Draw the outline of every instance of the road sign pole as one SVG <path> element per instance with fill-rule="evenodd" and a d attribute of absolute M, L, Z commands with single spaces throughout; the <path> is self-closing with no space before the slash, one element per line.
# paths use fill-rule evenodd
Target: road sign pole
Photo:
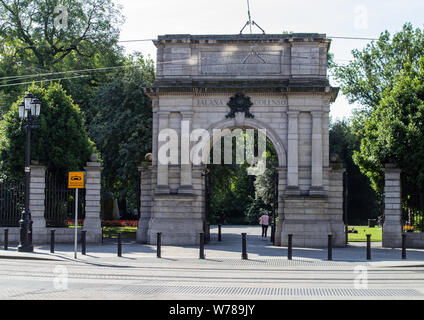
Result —
<path fill-rule="evenodd" d="M 74 258 L 77 259 L 77 245 L 78 237 L 77 239 L 78 223 L 78 188 L 76 188 L 75 191 L 75 231 L 74 248 Z"/>
<path fill-rule="evenodd" d="M 74 258 L 77 259 L 78 241 L 78 195 L 79 189 L 83 189 L 85 188 L 84 181 L 84 172 L 69 172 L 68 179 L 68 188 L 75 189 L 75 233 L 74 238 L 75 236 L 74 243 Z"/>

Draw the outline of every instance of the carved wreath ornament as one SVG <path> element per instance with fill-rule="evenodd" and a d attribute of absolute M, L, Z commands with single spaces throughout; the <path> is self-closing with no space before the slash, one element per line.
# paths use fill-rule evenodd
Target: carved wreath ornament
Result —
<path fill-rule="evenodd" d="M 231 109 L 230 113 L 225 117 L 228 118 L 235 118 L 235 114 L 238 112 L 244 112 L 247 119 L 248 118 L 254 118 L 254 115 L 250 113 L 250 108 L 253 104 L 251 101 L 250 97 L 245 96 L 243 93 L 238 93 L 233 97 L 231 97 L 229 103 L 227 104 L 230 108 Z"/>

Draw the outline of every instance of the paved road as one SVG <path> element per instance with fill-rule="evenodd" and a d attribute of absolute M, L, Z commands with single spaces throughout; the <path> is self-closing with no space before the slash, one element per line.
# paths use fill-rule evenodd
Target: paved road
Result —
<path fill-rule="evenodd" d="M 406 262 L 400 259 L 401 255 L 399 250 L 379 248 L 377 244 L 373 244 L 373 261 L 367 261 L 363 244 L 334 250 L 333 261 L 327 261 L 327 251 L 315 249 L 295 249 L 292 261 L 287 260 L 287 248 L 272 247 L 269 241 L 261 239 L 259 228 L 247 227 L 225 227 L 223 231 L 223 243 L 218 243 L 216 239 L 216 228 L 212 228 L 212 242 L 206 246 L 206 260 L 198 260 L 198 247 L 162 247 L 162 259 L 156 259 L 156 247 L 125 242 L 122 259 L 116 256 L 116 244 L 110 243 L 99 246 L 87 246 L 87 256 L 78 255 L 78 260 L 73 260 L 73 247 L 69 245 L 56 245 L 56 254 L 50 254 L 48 246 L 36 247 L 34 254 L 17 253 L 15 248 L 0 252 L 0 299 L 151 299 L 155 300 L 168 299 L 188 300 L 207 299 L 214 300 L 239 299 L 258 300 L 293 299 L 424 299 L 424 250 L 409 250 Z M 248 232 L 249 260 L 241 260 L 241 232 Z"/>

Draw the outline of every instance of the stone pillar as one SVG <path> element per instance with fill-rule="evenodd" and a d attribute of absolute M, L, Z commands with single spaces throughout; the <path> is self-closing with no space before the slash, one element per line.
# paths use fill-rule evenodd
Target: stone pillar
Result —
<path fill-rule="evenodd" d="M 312 165 L 311 184 L 310 195 L 321 195 L 324 193 L 323 186 L 323 147 L 322 124 L 322 111 L 312 111 Z"/>
<path fill-rule="evenodd" d="M 157 188 L 156 192 L 165 193 L 169 193 L 169 171 L 168 173 L 169 166 L 164 164 L 160 164 L 160 160 L 156 155 L 157 163 Z M 169 128 L 169 112 L 158 112 L 159 121 L 158 130 L 158 135 L 154 138 L 158 139 L 160 132 Z M 158 148 L 157 150 L 158 154 L 161 147 L 166 143 L 158 141 Z"/>
<path fill-rule="evenodd" d="M 152 212 L 152 167 L 150 162 L 144 162 L 141 167 L 138 168 L 140 173 L 140 218 L 138 222 L 138 225 L 136 237 L 138 243 L 148 243 L 148 234 L 150 223 L 151 216 Z"/>
<path fill-rule="evenodd" d="M 85 203 L 85 211 L 84 230 L 87 231 L 87 242 L 96 243 L 101 243 L 102 238 L 101 219 L 101 173 L 103 168 L 101 167 L 99 162 L 97 162 L 97 156 L 92 155 L 91 160 L 93 162 L 87 162 L 87 166 L 84 168 L 86 172 L 86 182 L 85 186 L 86 190 Z"/>
<path fill-rule="evenodd" d="M 287 181 L 287 168 L 285 167 L 277 167 L 276 170 L 277 170 L 278 178 L 278 212 L 278 219 L 276 227 L 275 238 L 275 245 L 277 246 L 281 246 L 281 239 L 282 229 L 284 218 L 284 208 L 283 193 L 286 187 Z"/>
<path fill-rule="evenodd" d="M 190 158 L 190 149 L 191 151 L 190 137 L 192 122 L 193 112 L 181 112 L 182 118 L 181 135 L 180 133 L 181 139 L 181 167 L 180 186 L 178 192 L 183 193 L 192 192 L 193 187 L 192 182 L 192 166 Z"/>
<path fill-rule="evenodd" d="M 401 188 L 401 170 L 395 168 L 395 166 L 391 164 L 386 164 L 385 169 L 385 206 L 384 210 L 385 214 L 385 219 L 383 227 L 383 247 L 397 248 L 401 247 L 402 224 L 401 221 L 401 195 L 402 197 Z"/>
<path fill-rule="evenodd" d="M 298 149 L 299 138 L 298 133 L 298 127 L 299 111 L 287 111 L 288 119 L 288 158 L 287 162 L 288 166 L 287 170 L 287 187 L 286 194 L 299 194 L 299 171 L 298 156 L 299 158 Z"/>
<path fill-rule="evenodd" d="M 343 217 L 343 194 L 344 190 L 343 177 L 345 170 L 341 162 L 331 162 L 331 168 L 328 173 L 329 177 L 328 205 L 327 215 L 330 226 L 329 231 L 333 237 L 333 247 L 346 247 L 346 240 L 344 224 Z"/>
<path fill-rule="evenodd" d="M 46 221 L 44 216 L 45 212 L 45 184 L 46 167 L 37 165 L 31 165 L 30 186 L 30 199 L 29 208 L 31 212 L 31 218 L 33 222 L 32 228 L 33 232 L 33 244 L 44 244 L 47 240 L 47 234 Z"/>

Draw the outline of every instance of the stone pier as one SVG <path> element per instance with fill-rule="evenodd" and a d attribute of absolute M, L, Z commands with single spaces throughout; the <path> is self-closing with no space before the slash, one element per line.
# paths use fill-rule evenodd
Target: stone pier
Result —
<path fill-rule="evenodd" d="M 402 233 L 401 210 L 401 199 L 402 195 L 401 190 L 401 170 L 396 168 L 393 164 L 386 164 L 384 171 L 385 173 L 385 201 L 384 206 L 385 218 L 383 228 L 383 237 L 382 241 L 383 247 L 400 248 L 402 244 Z"/>
<path fill-rule="evenodd" d="M 85 202 L 85 209 L 84 230 L 87 231 L 87 242 L 92 243 L 101 243 L 102 239 L 101 220 L 101 176 L 102 168 L 99 162 L 93 161 L 98 159 L 94 157 L 91 162 L 87 162 L 85 169 L 86 173 L 86 182 L 85 187 L 86 191 Z"/>

